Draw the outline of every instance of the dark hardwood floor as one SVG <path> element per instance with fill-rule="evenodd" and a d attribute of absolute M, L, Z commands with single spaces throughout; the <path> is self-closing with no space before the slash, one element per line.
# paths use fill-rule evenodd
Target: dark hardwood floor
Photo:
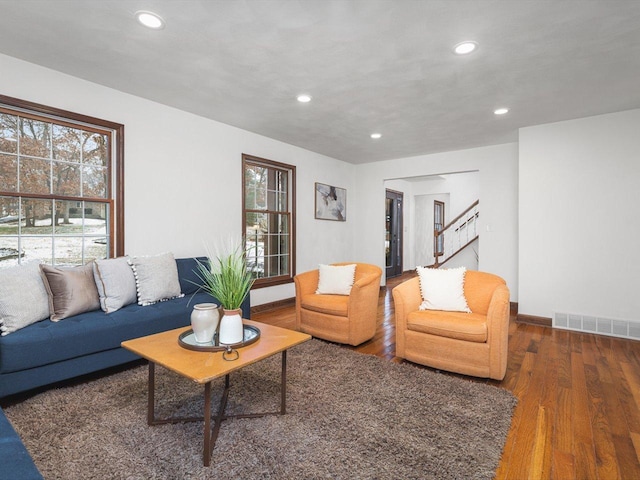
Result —
<path fill-rule="evenodd" d="M 520 323 L 511 317 L 508 366 L 505 379 L 501 382 L 478 379 L 472 380 L 491 384 L 511 391 L 519 400 L 496 475 L 496 479 L 640 479 L 640 342 L 597 335 L 579 333 Z M 389 280 L 386 288 L 381 290 L 378 313 L 378 327 L 374 338 L 357 347 L 349 347 L 359 352 L 376 355 L 394 362 L 404 362 L 395 356 L 395 324 L 391 288 L 412 276 L 409 274 Z M 295 311 L 293 306 L 251 315 L 254 320 L 288 328 L 295 328 Z"/>

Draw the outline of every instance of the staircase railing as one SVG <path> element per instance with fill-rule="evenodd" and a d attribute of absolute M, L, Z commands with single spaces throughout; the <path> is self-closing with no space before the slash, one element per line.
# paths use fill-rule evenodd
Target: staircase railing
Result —
<path fill-rule="evenodd" d="M 479 214 L 479 200 L 477 200 L 440 230 L 434 232 L 434 256 L 435 260 L 434 267 L 437 268 L 442 265 L 478 238 L 477 221 Z"/>

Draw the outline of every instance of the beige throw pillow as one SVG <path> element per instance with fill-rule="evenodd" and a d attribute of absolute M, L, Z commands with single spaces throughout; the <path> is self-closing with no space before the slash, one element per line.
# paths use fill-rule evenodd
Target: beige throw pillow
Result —
<path fill-rule="evenodd" d="M 319 264 L 319 283 L 315 294 L 326 294 L 349 295 L 355 279 L 355 274 L 356 264 L 345 265 L 341 266 L 327 265 Z"/>
<path fill-rule="evenodd" d="M 45 265 L 39 266 L 45 278 L 45 284 L 49 297 L 50 320 L 56 321 L 82 313 L 99 309 L 100 305 L 98 292 L 94 280 L 92 262 L 82 266 L 65 268 L 61 268 Z"/>
<path fill-rule="evenodd" d="M 421 310 L 432 310 L 455 311 L 470 313 L 471 311 L 468 306 L 464 293 L 464 279 L 466 271 L 465 267 L 449 269 L 443 269 L 425 268 L 420 266 L 416 269 L 419 276 L 421 290 L 423 301 L 419 308 Z"/>

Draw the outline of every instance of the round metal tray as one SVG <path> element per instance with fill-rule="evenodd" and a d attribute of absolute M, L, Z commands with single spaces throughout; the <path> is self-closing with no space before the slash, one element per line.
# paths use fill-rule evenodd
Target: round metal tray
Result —
<path fill-rule="evenodd" d="M 244 329 L 244 336 L 242 342 L 231 344 L 219 344 L 217 338 L 217 332 L 212 342 L 206 343 L 197 343 L 192 328 L 179 335 L 178 342 L 181 347 L 191 350 L 213 352 L 226 350 L 244 347 L 255 343 L 260 338 L 260 331 L 257 327 L 248 325 L 243 325 Z"/>

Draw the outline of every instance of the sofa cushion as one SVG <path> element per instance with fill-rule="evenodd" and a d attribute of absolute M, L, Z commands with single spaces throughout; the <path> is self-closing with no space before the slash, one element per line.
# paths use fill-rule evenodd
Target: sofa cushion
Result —
<path fill-rule="evenodd" d="M 134 303 L 124 307 L 108 315 L 100 309 L 68 318 L 57 323 L 46 320 L 38 322 L 2 338 L 0 343 L 0 374 L 32 368 L 110 349 L 119 348 L 122 341 L 176 328 L 190 324 L 190 314 L 195 303 L 217 302 L 206 293 L 197 293 L 191 298 L 184 297 L 144 307 Z"/>
<path fill-rule="evenodd" d="M 349 297 L 342 295 L 328 295 L 310 294 L 308 295 L 304 295 L 301 300 L 301 307 L 304 309 L 326 314 L 346 317 L 348 313 Z"/>
<path fill-rule="evenodd" d="M 407 330 L 414 331 L 460 340 L 482 343 L 487 341 L 487 317 L 481 314 L 457 312 L 431 311 L 426 310 L 424 311 L 417 311 L 409 313 L 407 317 Z"/>
<path fill-rule="evenodd" d="M 45 277 L 45 287 L 49 296 L 50 319 L 55 322 L 82 313 L 99 309 L 100 307 L 99 297 L 93 274 L 93 265 L 89 263 L 82 266 L 66 268 L 59 268 L 42 264 L 40 268 Z"/>
<path fill-rule="evenodd" d="M 33 323 L 49 317 L 49 298 L 40 271 L 39 263 L 33 262 L 0 271 L 0 329 L 3 336 L 16 331 Z"/>
<path fill-rule="evenodd" d="M 196 273 L 198 270 L 198 261 L 206 265 L 210 264 L 207 257 L 197 257 L 195 258 L 184 258 L 176 259 L 180 288 L 182 293 L 186 295 L 192 294 L 198 291 L 200 287 L 198 287 L 202 282 Z"/>
<path fill-rule="evenodd" d="M 129 262 L 132 267 L 136 281 L 138 300 L 138 305 L 145 306 L 164 301 L 182 296 L 178 275 L 177 266 L 172 253 L 165 253 L 160 255 L 130 258 Z"/>
<path fill-rule="evenodd" d="M 136 302 L 137 296 L 135 278 L 127 257 L 119 257 L 111 259 L 99 259 L 94 261 L 93 266 L 94 279 L 98 290 L 100 302 L 100 307 L 107 313 L 111 313 L 129 304 Z"/>

